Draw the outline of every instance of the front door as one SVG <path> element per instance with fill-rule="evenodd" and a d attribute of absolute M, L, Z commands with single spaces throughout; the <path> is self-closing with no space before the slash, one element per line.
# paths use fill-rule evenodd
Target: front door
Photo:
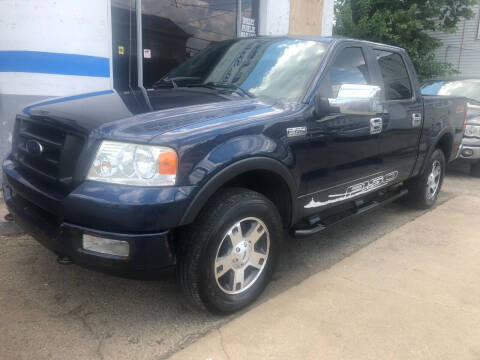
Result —
<path fill-rule="evenodd" d="M 311 141 L 311 154 L 310 158 L 312 169 L 308 174 L 310 194 L 302 198 L 305 215 L 318 212 L 346 201 L 351 200 L 382 186 L 387 182 L 392 181 L 393 174 L 385 174 L 379 152 L 379 146 L 382 127 L 382 114 L 367 115 L 361 114 L 343 114 L 337 111 L 327 110 L 323 113 L 314 115 L 309 121 L 309 133 Z M 345 45 L 337 50 L 331 62 L 327 67 L 319 83 L 319 94 L 322 99 L 336 98 L 341 85 L 348 84 L 378 85 L 378 79 L 371 76 L 372 72 L 364 46 L 354 45 Z"/>

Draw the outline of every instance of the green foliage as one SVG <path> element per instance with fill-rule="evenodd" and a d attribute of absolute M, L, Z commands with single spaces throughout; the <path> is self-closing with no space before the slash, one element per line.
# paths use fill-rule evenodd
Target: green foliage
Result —
<path fill-rule="evenodd" d="M 455 72 L 450 64 L 437 61 L 434 56 L 434 50 L 441 46 L 441 42 L 428 35 L 426 31 L 435 31 L 454 32 L 459 21 L 472 18 L 474 14 L 471 8 L 478 0 L 336 0 L 335 7 L 336 23 L 334 29 L 334 34 L 352 38 L 356 38 L 398 46 L 406 49 L 411 57 L 420 78 L 423 79 L 450 74 Z"/>

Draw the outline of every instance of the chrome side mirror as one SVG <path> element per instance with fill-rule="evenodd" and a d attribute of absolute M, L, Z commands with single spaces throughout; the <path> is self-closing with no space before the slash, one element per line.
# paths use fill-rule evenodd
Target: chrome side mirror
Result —
<path fill-rule="evenodd" d="M 379 86 L 371 85 L 347 84 L 343 84 L 340 88 L 336 99 L 329 98 L 328 101 L 330 107 L 338 108 L 341 114 L 374 115 L 383 111 L 380 102 L 380 97 L 381 89 Z"/>

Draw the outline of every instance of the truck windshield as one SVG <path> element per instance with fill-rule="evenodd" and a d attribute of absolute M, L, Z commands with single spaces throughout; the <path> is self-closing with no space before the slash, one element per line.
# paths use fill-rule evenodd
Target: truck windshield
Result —
<path fill-rule="evenodd" d="M 443 95 L 462 96 L 473 100 L 480 103 L 480 79 L 471 79 L 469 80 L 441 81 L 432 81 L 427 83 L 422 86 L 422 95 Z"/>
<path fill-rule="evenodd" d="M 202 51 L 174 69 L 154 84 L 154 88 L 167 86 L 176 87 L 206 87 L 223 91 L 237 92 L 246 96 L 265 96 L 277 99 L 298 99 L 321 62 L 328 47 L 328 43 L 324 42 L 306 40 L 254 38 L 256 39 L 249 39 L 225 41 L 212 44 Z"/>

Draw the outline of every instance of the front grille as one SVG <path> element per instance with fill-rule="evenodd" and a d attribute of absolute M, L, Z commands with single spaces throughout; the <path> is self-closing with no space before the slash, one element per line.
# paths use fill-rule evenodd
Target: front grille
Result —
<path fill-rule="evenodd" d="M 14 146 L 14 154 L 19 166 L 26 171 L 42 180 L 67 185 L 72 181 L 73 174 L 78 156 L 82 148 L 84 141 L 82 137 L 77 134 L 67 131 L 50 123 L 44 119 L 35 119 L 31 118 L 17 117 L 16 124 Z M 41 151 L 37 152 L 32 151 L 32 143 L 41 145 Z"/>

